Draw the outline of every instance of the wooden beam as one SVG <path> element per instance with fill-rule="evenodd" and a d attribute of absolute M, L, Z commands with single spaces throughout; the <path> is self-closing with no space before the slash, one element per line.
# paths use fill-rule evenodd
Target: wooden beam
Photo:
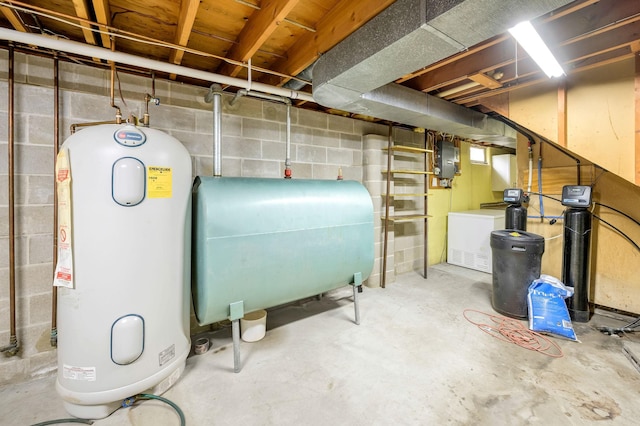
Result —
<path fill-rule="evenodd" d="M 502 85 L 500 82 L 489 76 L 483 73 L 478 73 L 469 76 L 468 78 L 473 81 L 487 88 L 491 89 L 495 89 L 501 87 Z"/>
<path fill-rule="evenodd" d="M 200 0 L 182 0 L 181 2 L 179 19 L 174 40 L 174 44 L 182 46 L 187 46 L 188 42 L 195 20 L 200 2 Z M 169 61 L 174 64 L 180 64 L 184 55 L 184 51 L 175 49 L 171 51 Z M 176 75 L 170 75 L 171 79 L 175 79 Z"/>
<path fill-rule="evenodd" d="M 502 94 L 490 97 L 483 99 L 481 105 L 506 117 L 509 117 L 509 93 L 502 93 Z"/>
<path fill-rule="evenodd" d="M 76 14 L 80 18 L 86 20 L 90 20 L 88 6 L 85 0 L 72 0 Z M 84 21 L 80 21 L 80 23 L 85 40 L 88 44 L 97 45 L 95 37 L 90 25 Z"/>
<path fill-rule="evenodd" d="M 109 4 L 109 0 L 92 0 L 93 7 L 95 14 L 96 20 L 97 22 L 106 26 L 111 26 L 111 16 Z M 111 48 L 111 40 L 109 34 L 106 33 L 107 29 L 106 27 L 101 27 L 100 30 L 101 30 L 100 37 L 102 43 L 102 47 Z"/>
<path fill-rule="evenodd" d="M 635 63 L 635 76 L 634 80 L 635 90 L 635 184 L 640 186 L 640 51 L 634 51 Z"/>
<path fill-rule="evenodd" d="M 576 54 L 582 50 L 581 56 L 591 51 L 595 44 L 602 50 L 612 45 L 618 46 L 634 39 L 639 30 L 636 23 L 640 18 L 640 2 L 625 2 L 613 8 L 611 2 L 600 2 L 586 1 L 572 6 L 572 14 L 561 13 L 552 15 L 537 26 L 541 34 L 545 34 L 545 38 L 552 41 L 551 46 L 559 52 L 559 59 L 576 60 Z M 514 63 L 514 39 L 501 35 L 485 43 L 471 48 L 467 51 L 451 57 L 413 74 L 413 76 L 421 75 L 412 79 L 403 78 L 395 82 L 406 81 L 405 85 L 414 89 L 429 92 L 445 86 L 457 83 L 475 73 L 485 73 Z M 611 25 L 605 24 L 612 21 Z"/>
<path fill-rule="evenodd" d="M 557 143 L 563 147 L 567 147 L 567 112 L 566 108 L 567 104 L 567 98 L 566 81 L 562 80 L 558 85 L 557 93 L 558 99 L 557 105 L 558 137 Z"/>
<path fill-rule="evenodd" d="M 273 65 L 272 70 L 288 75 L 296 75 L 313 63 L 319 56 L 327 51 L 363 25 L 395 1 L 396 0 L 379 0 L 375 2 L 368 0 L 342 0 L 317 22 L 315 33 L 308 32 L 302 35 L 287 52 L 287 58 L 279 60 Z M 283 85 L 287 80 L 280 77 L 271 75 L 263 79 L 266 84 Z"/>
<path fill-rule="evenodd" d="M 481 44 L 470 47 L 463 52 L 457 54 L 417 71 L 407 75 L 395 81 L 397 83 L 402 83 L 405 81 L 410 80 L 426 73 L 431 72 L 438 68 L 445 66 L 457 61 L 462 58 L 478 53 L 495 45 L 501 43 L 510 38 L 509 34 L 501 34 Z M 550 15 L 540 20 L 540 24 L 544 24 L 550 22 L 568 15 L 574 14 L 582 9 L 599 2 L 601 0 L 587 0 L 583 1 L 575 1 L 560 11 L 555 11 Z M 605 7 L 611 8 L 611 4 Z"/>
<path fill-rule="evenodd" d="M 22 22 L 17 14 L 14 10 L 4 6 L 0 6 L 0 10 L 7 20 L 8 20 L 15 30 L 23 32 L 28 32 L 27 28 Z"/>
<path fill-rule="evenodd" d="M 265 0 L 261 6 L 260 10 L 254 11 L 238 36 L 235 43 L 227 54 L 227 58 L 241 62 L 247 62 L 272 34 L 291 11 L 299 2 L 299 0 Z M 228 63 L 224 63 L 218 68 L 218 73 L 235 77 L 242 70 L 241 66 Z"/>

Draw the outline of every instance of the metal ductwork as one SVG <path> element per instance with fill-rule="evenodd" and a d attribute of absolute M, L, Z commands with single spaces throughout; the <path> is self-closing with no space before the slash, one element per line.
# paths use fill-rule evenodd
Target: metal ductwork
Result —
<path fill-rule="evenodd" d="M 496 120 L 476 111 L 392 82 L 403 76 L 464 50 L 478 43 L 500 34 L 521 21 L 530 20 L 567 4 L 571 0 L 398 0 L 321 57 L 313 68 L 313 98 L 324 106 L 453 134 L 463 137 L 490 142 L 499 145 L 515 147 L 515 131 Z"/>

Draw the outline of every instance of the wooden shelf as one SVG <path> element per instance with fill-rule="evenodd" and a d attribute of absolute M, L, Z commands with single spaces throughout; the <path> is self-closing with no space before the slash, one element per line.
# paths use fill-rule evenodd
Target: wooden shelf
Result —
<path fill-rule="evenodd" d="M 397 216 L 389 217 L 389 221 L 393 222 L 410 221 L 425 219 L 431 217 L 430 215 L 395 215 Z M 383 215 L 381 218 L 382 220 L 386 220 L 386 219 Z"/>
<path fill-rule="evenodd" d="M 420 197 L 431 196 L 434 194 L 428 193 L 395 193 L 393 194 L 389 194 L 390 197 Z M 381 197 L 386 197 L 386 194 L 381 194 Z"/>
<path fill-rule="evenodd" d="M 410 174 L 429 175 L 433 175 L 433 172 L 420 170 L 391 170 L 390 173 L 395 174 L 395 173 L 402 174 Z M 381 172 L 385 174 L 388 172 L 385 170 Z"/>
<path fill-rule="evenodd" d="M 391 146 L 391 150 L 394 151 L 413 153 L 431 153 L 434 151 L 432 150 L 422 148 L 406 146 L 399 145 Z M 383 150 L 388 150 L 388 147 L 384 147 Z"/>

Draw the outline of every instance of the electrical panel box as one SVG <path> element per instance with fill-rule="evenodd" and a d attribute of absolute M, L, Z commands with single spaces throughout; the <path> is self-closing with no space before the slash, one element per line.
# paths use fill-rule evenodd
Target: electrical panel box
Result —
<path fill-rule="evenodd" d="M 561 202 L 563 206 L 578 208 L 586 208 L 590 207 L 591 203 L 591 186 L 568 185 L 563 187 L 562 194 L 562 198 Z"/>
<path fill-rule="evenodd" d="M 439 170 L 439 173 L 435 173 L 437 177 L 443 179 L 452 179 L 455 174 L 455 156 L 456 154 L 454 144 L 450 142 L 440 140 L 436 142 L 436 166 Z"/>

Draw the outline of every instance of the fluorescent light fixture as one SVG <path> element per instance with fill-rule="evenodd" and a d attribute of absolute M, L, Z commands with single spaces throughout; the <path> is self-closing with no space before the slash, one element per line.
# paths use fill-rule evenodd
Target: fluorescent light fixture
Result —
<path fill-rule="evenodd" d="M 564 71 L 547 46 L 529 21 L 524 21 L 509 29 L 511 34 L 528 54 L 549 77 L 559 77 L 564 75 Z"/>

